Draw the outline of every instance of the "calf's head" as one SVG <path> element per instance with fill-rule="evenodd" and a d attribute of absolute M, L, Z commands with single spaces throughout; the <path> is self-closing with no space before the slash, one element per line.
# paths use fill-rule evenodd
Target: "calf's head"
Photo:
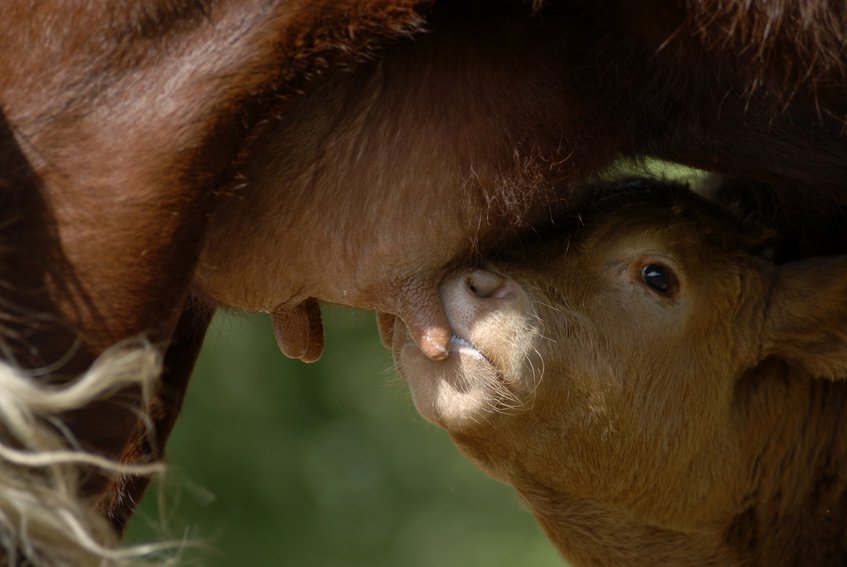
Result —
<path fill-rule="evenodd" d="M 399 323 L 394 332 L 394 356 L 420 414 L 448 431 L 461 450 L 493 476 L 513 484 L 528 500 L 581 499 L 655 526 L 691 531 L 727 520 L 744 508 L 754 456 L 753 437 L 784 407 L 758 370 L 778 359 L 801 375 L 836 379 L 847 374 L 847 260 L 839 258 L 809 260 L 776 266 L 749 252 L 761 240 L 746 233 L 716 207 L 679 187 L 635 184 L 597 198 L 574 222 L 561 227 L 562 235 L 519 247 L 479 266 L 457 269 L 441 282 L 440 297 L 453 330 L 451 354 L 439 362 L 423 356 Z M 767 418 L 745 406 L 770 395 L 775 415 Z M 755 381 L 756 396 L 738 394 L 748 381 Z"/>

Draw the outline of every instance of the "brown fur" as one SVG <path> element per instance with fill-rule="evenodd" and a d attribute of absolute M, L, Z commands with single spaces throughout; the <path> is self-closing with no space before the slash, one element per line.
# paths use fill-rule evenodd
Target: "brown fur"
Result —
<path fill-rule="evenodd" d="M 256 123 L 285 108 L 286 100 L 321 70 L 354 54 L 365 55 L 380 41 L 406 34 L 421 23 L 412 2 L 247 2 L 169 3 L 144 0 L 130 4 L 94 3 L 73 7 L 59 1 L 6 7 L 0 22 L 7 38 L 0 64 L 0 103 L 6 128 L 1 142 L 4 248 L 1 273 L 10 280 L 4 293 L 12 320 L 5 333 L 6 357 L 29 369 L 52 364 L 72 354 L 61 370 L 67 377 L 84 369 L 98 352 L 121 339 L 143 333 L 162 346 L 169 344 L 187 298 L 195 264 L 217 189 L 229 178 L 240 147 Z M 67 417 L 82 445 L 114 457 L 138 451 L 126 446 L 140 425 L 133 407 L 137 393 L 130 393 Z M 191 364 L 178 363 L 165 370 L 163 389 L 180 388 L 174 404 L 158 425 L 167 433 L 177 413 Z M 194 325 L 191 338 L 175 341 L 171 359 L 193 360 L 206 323 Z M 121 524 L 141 492 L 113 500 L 120 505 L 113 513 Z M 143 460 L 161 455 L 162 443 L 141 442 L 155 450 Z M 92 482 L 91 491 L 101 491 L 104 479 Z"/>
<path fill-rule="evenodd" d="M 79 6 L 52 0 L 4 7 L 0 25 L 6 40 L 0 60 L 0 179 L 3 188 L 1 273 L 4 279 L 4 358 L 29 368 L 52 364 L 73 352 L 57 381 L 80 371 L 109 344 L 144 333 L 180 362 L 164 372 L 164 387 L 182 388 L 206 325 L 196 324 L 193 337 L 170 343 L 191 294 L 205 303 L 203 313 L 224 304 L 282 314 L 313 298 L 386 311 L 404 318 L 430 357 L 443 356 L 451 334 L 436 295 L 438 277 L 452 261 L 527 224 L 541 224 L 571 182 L 588 177 L 619 157 L 655 156 L 763 180 L 791 212 L 803 200 L 843 205 L 847 202 L 843 1 L 817 0 L 806 9 L 785 1 L 766 11 L 741 1 L 678 2 L 514 2 L 363 0 L 245 2 L 232 0 L 91 2 Z M 120 403 L 105 403 L 67 417 L 82 444 L 111 456 L 138 454 L 138 442 L 159 454 L 163 444 L 133 439 L 138 419 Z M 307 332 L 318 327 L 312 310 L 306 336 L 309 359 L 319 354 Z M 167 432 L 179 409 L 177 402 L 159 424 Z M 106 497 L 109 502 L 133 502 L 143 489 L 124 498 Z M 98 479 L 90 488 L 96 494 L 112 479 Z"/>
<path fill-rule="evenodd" d="M 450 357 L 440 362 L 422 356 L 400 323 L 394 332 L 395 357 L 422 415 L 448 430 L 459 448 L 490 474 L 515 486 L 561 553 L 575 565 L 836 565 L 847 559 L 847 449 L 842 412 L 847 399 L 847 257 L 807 259 L 776 265 L 747 252 L 756 240 L 719 211 L 679 187 L 635 185 L 581 214 L 575 236 L 572 223 L 564 223 L 564 237 L 548 239 L 503 254 L 483 270 L 462 268 L 447 277 L 440 288 L 442 301 L 456 337 Z M 659 263 L 675 274 L 666 293 L 650 287 L 640 268 Z"/>

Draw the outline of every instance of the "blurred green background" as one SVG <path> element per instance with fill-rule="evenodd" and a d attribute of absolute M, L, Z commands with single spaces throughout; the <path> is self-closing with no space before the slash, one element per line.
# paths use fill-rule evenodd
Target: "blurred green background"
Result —
<path fill-rule="evenodd" d="M 391 354 L 378 343 L 374 314 L 323 306 L 327 348 L 319 362 L 309 365 L 287 359 L 278 351 L 267 316 L 219 314 L 210 329 L 181 415 L 168 446 L 169 473 L 149 491 L 130 527 L 130 542 L 186 538 L 201 544 L 183 549 L 179 565 L 389 566 L 428 567 L 509 566 L 560 567 L 563 563 L 511 489 L 490 479 L 457 452 L 445 432 L 418 417 L 402 379 L 392 369 Z"/>

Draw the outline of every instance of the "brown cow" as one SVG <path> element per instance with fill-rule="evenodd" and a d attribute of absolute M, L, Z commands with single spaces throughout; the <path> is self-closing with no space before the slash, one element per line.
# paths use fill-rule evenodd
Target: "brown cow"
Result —
<path fill-rule="evenodd" d="M 633 182 L 614 189 L 594 188 L 602 197 L 585 208 L 577 222 L 563 223 L 556 238 L 545 238 L 477 268 L 457 269 L 440 284 L 441 300 L 454 331 L 450 357 L 436 362 L 423 356 L 400 323 L 395 333 L 394 358 L 408 382 L 416 406 L 424 417 L 446 429 L 461 450 L 492 476 L 514 486 L 563 555 L 575 565 L 836 565 L 847 560 L 847 431 L 843 428 L 847 388 L 847 257 L 815 258 L 776 265 L 750 252 L 762 239 L 739 226 L 718 208 L 679 187 Z"/>
<path fill-rule="evenodd" d="M 159 456 L 184 394 L 191 367 L 212 312 L 220 304 L 273 312 L 284 352 L 313 360 L 322 347 L 316 299 L 385 311 L 405 319 L 424 352 L 436 360 L 448 351 L 450 331 L 437 300 L 438 273 L 480 244 L 510 236 L 509 227 L 540 223 L 570 181 L 583 179 L 622 156 L 652 155 L 765 181 L 790 203 L 810 197 L 834 206 L 847 202 L 844 118 L 847 108 L 843 14 L 840 0 L 820 0 L 774 7 L 733 0 L 712 0 L 684 6 L 672 0 L 600 2 L 337 0 L 312 1 L 152 0 L 74 3 L 48 0 L 4 5 L 0 16 L 3 44 L 0 60 L 0 272 L 3 278 L 2 357 L 27 369 L 67 360 L 59 380 L 77 373 L 110 344 L 143 333 L 167 352 L 152 437 L 132 409 L 135 390 L 67 416 L 66 422 L 85 448 L 133 462 Z M 119 529 L 143 491 L 145 480 L 124 479 L 107 492 L 110 475 L 88 482 Z"/>

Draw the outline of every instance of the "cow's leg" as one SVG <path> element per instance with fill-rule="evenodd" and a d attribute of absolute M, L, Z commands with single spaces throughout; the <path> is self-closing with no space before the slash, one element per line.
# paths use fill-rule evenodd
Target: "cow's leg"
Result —
<path fill-rule="evenodd" d="M 64 382 L 85 371 L 101 351 L 124 339 L 142 336 L 166 350 L 164 375 L 153 402 L 151 418 L 154 428 L 149 435 L 140 416 L 141 394 L 139 387 L 128 387 L 103 400 L 63 415 L 63 420 L 78 445 L 87 451 L 128 462 L 145 462 L 158 459 L 178 413 L 192 367 L 213 310 L 200 302 L 186 299 L 206 221 L 213 202 L 211 191 L 168 183 L 152 190 L 135 189 L 129 207 L 110 201 L 109 195 L 88 184 L 72 185 L 60 197 L 45 188 L 45 180 L 31 166 L 11 126 L 0 113 L 0 239 L 0 358 L 39 379 L 53 383 Z M 102 499 L 100 506 L 121 530 L 147 482 L 138 478 L 121 484 L 122 493 L 103 492 L 114 480 L 111 473 L 92 470 L 85 476 L 84 493 Z M 122 229 L 99 232 L 110 225 Z M 162 203 L 174 203 L 163 211 Z"/>
<path fill-rule="evenodd" d="M 166 350 L 184 308 L 208 220 L 216 202 L 215 192 L 229 186 L 240 164 L 250 160 L 242 151 L 255 126 L 283 112 L 292 96 L 329 65 L 372 51 L 385 41 L 412 33 L 422 23 L 414 0 L 370 2 L 364 11 L 357 2 L 259 3 L 222 0 L 203 7 L 134 2 L 135 8 L 115 10 L 103 3 L 69 10 L 60 2 L 10 8 L 0 22 L 9 39 L 0 66 L 0 102 L 5 126 L 0 138 L 0 278 L 15 286 L 0 286 L 9 314 L 1 323 L 3 356 L 23 367 L 47 369 L 51 382 L 66 382 L 87 368 L 100 352 L 125 339 L 143 336 Z M 116 460 L 125 457 L 139 425 L 140 391 L 131 388 L 61 417 L 82 448 Z M 93 472 L 86 480 L 86 493 L 98 498 L 113 480 L 109 473 Z M 178 384 L 187 374 L 188 362 L 171 362 L 184 370 L 166 378 Z M 192 360 L 196 352 L 167 355 L 179 361 Z M 164 432 L 173 417 L 166 411 Z M 43 22 L 62 22 L 48 28 Z"/>
<path fill-rule="evenodd" d="M 133 464 L 142 463 L 163 458 L 166 443 L 181 409 L 191 373 L 201 348 L 204 336 L 213 315 L 213 309 L 197 298 L 189 297 L 164 358 L 164 366 L 160 388 L 151 408 L 150 423 L 139 423 L 132 441 L 123 456 L 122 461 Z M 148 485 L 151 477 L 140 475 L 124 475 L 116 479 L 98 506 L 112 522 L 118 532 L 122 533 Z"/>
<path fill-rule="evenodd" d="M 0 356 L 6 362 L 18 368 L 39 373 L 45 368 L 62 366 L 65 372 L 71 361 L 66 359 L 80 348 L 76 343 L 76 330 L 61 314 L 55 300 L 55 295 L 67 295 L 66 290 L 73 286 L 75 282 L 64 279 L 64 275 L 71 269 L 60 244 L 54 216 L 41 188 L 39 177 L 31 167 L 15 137 L 4 113 L 0 109 L 0 243 Z"/>
<path fill-rule="evenodd" d="M 143 337 L 166 350 L 184 307 L 207 220 L 215 201 L 210 188 L 182 182 L 174 176 L 143 184 L 144 175 L 120 184 L 98 183 L 66 176 L 78 170 L 54 164 L 35 170 L 12 126 L 0 115 L 0 257 L 0 355 L 4 361 L 53 383 L 69 381 L 86 370 L 100 353 L 123 339 Z M 63 420 L 81 448 L 114 459 L 120 459 L 139 425 L 140 391 L 135 387 L 125 389 L 104 400 L 66 414 Z M 194 301 L 179 327 L 178 344 L 167 358 L 173 390 L 163 389 L 163 395 L 173 399 L 162 417 L 162 443 L 166 437 L 179 406 L 187 377 L 209 319 L 208 309 L 199 310 Z M 94 471 L 85 478 L 85 493 L 100 495 L 112 476 Z M 189 311 L 196 318 L 192 326 Z"/>

